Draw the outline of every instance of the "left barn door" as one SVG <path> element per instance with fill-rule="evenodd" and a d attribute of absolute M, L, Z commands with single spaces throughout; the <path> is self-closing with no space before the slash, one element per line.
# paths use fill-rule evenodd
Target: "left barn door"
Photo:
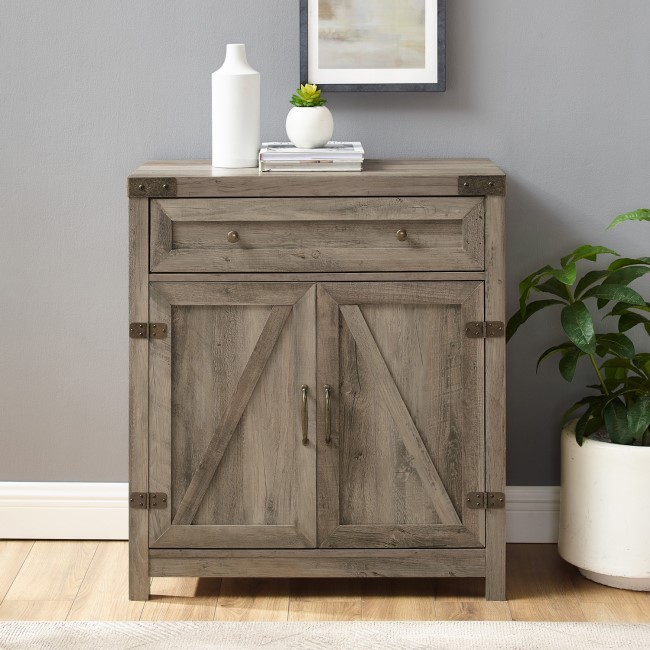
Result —
<path fill-rule="evenodd" d="M 308 283 L 279 283 L 155 282 L 150 285 L 150 322 L 169 324 L 167 338 L 149 340 L 149 491 L 168 494 L 167 508 L 150 510 L 150 546 L 154 548 L 305 548 L 316 547 L 316 412 L 315 403 L 316 349 L 315 286 Z"/>

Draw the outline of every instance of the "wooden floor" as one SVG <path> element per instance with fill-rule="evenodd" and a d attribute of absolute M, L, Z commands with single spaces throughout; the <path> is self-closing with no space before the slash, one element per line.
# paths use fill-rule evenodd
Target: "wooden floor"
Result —
<path fill-rule="evenodd" d="M 412 620 L 490 620 L 650 622 L 650 594 L 612 589 L 587 581 L 559 558 L 554 545 L 510 545 L 508 549 L 508 602 L 484 602 L 482 579 L 331 579 L 256 580 L 238 579 L 153 578 L 152 596 L 149 602 L 129 602 L 127 595 L 127 546 L 125 542 L 0 541 L 0 620 L 219 620 L 223 621 Z"/>

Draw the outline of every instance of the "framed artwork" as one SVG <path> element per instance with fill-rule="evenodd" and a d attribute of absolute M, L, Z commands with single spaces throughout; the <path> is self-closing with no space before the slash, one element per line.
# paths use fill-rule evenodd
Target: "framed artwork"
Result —
<path fill-rule="evenodd" d="M 325 91 L 445 91 L 445 45 L 446 0 L 300 0 L 300 51 L 301 83 L 316 84 Z"/>

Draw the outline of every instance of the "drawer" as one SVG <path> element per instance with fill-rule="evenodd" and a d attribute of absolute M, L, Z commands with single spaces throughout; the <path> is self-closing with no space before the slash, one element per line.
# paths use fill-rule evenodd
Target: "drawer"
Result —
<path fill-rule="evenodd" d="M 160 199 L 151 201 L 150 266 L 151 272 L 270 272 L 409 271 L 484 270 L 484 199 L 475 197 L 317 198 L 297 198 Z"/>

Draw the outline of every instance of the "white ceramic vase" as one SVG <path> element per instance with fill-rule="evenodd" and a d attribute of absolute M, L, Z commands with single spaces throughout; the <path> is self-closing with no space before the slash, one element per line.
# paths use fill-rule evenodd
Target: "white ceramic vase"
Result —
<path fill-rule="evenodd" d="M 334 126 L 332 114 L 326 106 L 317 106 L 315 107 L 294 107 L 289 111 L 286 121 L 286 131 L 291 142 L 298 148 L 316 148 L 325 146 L 332 136 Z"/>
<path fill-rule="evenodd" d="M 628 446 L 586 439 L 581 447 L 575 441 L 575 422 L 563 429 L 561 439 L 561 506 L 560 510 L 559 553 L 567 561 L 576 566 L 585 577 L 602 584 L 620 588 L 646 591 L 650 590 L 650 517 L 648 513 L 647 498 L 650 493 L 650 447 Z"/>
<path fill-rule="evenodd" d="M 224 64 L 212 74 L 212 165 L 216 167 L 234 168 L 257 167 L 260 142 L 260 74 L 248 64 L 244 44 L 228 44 Z"/>

